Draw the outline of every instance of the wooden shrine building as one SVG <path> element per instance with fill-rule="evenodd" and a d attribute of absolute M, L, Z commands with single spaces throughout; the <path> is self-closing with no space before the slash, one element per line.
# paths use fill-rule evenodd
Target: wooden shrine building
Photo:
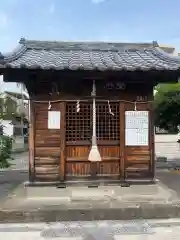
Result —
<path fill-rule="evenodd" d="M 161 82 L 177 82 L 180 72 L 180 58 L 172 56 L 160 50 L 157 43 L 134 43 L 66 42 L 29 41 L 21 39 L 18 49 L 8 55 L 0 54 L 0 74 L 4 74 L 4 82 L 21 82 L 25 84 L 29 93 L 30 99 L 29 176 L 29 182 L 48 182 L 55 183 L 73 181 L 89 181 L 93 180 L 104 181 L 118 181 L 134 179 L 146 179 L 153 180 L 155 175 L 154 148 L 154 131 L 152 105 L 153 95 L 153 87 Z M 93 144 L 96 153 L 90 154 Z"/>

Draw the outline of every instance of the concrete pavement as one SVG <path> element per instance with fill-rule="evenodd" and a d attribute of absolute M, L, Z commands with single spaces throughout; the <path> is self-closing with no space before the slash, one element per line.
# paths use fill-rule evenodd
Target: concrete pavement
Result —
<path fill-rule="evenodd" d="M 12 163 L 13 165 L 9 168 L 7 169 L 10 170 L 28 170 L 28 152 L 24 152 L 19 154 L 15 154 L 13 155 L 14 159 L 13 161 L 12 159 Z"/>
<path fill-rule="evenodd" d="M 1 201 L 9 195 L 13 190 L 15 188 L 20 184 L 28 180 L 28 152 L 23 152 L 25 153 L 15 154 L 14 155 L 14 160 L 12 161 L 13 165 L 9 168 L 7 169 L 0 169 L 0 201 Z"/>
<path fill-rule="evenodd" d="M 150 218 L 159 217 L 176 217 L 180 216 L 180 191 L 179 187 L 180 179 L 180 175 L 173 173 L 168 170 L 160 169 L 157 170 L 157 178 L 160 179 L 159 187 L 151 186 L 132 186 L 129 188 L 122 188 L 118 186 L 110 186 L 105 189 L 100 188 L 96 189 L 90 189 L 86 188 L 82 190 L 73 187 L 73 190 L 68 187 L 67 189 L 56 189 L 52 187 L 48 188 L 43 187 L 39 188 L 38 187 L 32 188 L 33 187 L 24 188 L 22 183 L 28 180 L 27 163 L 28 154 L 20 154 L 16 159 L 16 164 L 13 168 L 0 172 L 0 193 L 1 203 L 0 220 L 1 222 L 5 220 L 12 222 L 16 221 L 20 222 L 27 221 L 37 221 L 50 220 L 54 221 L 59 220 L 88 220 L 95 219 L 99 220 L 116 219 L 128 219 L 142 217 Z M 81 200 L 83 196 L 85 200 Z"/>
<path fill-rule="evenodd" d="M 17 170 L 19 171 L 14 171 L 8 170 L 10 171 L 6 171 L 0 172 L 0 202 L 4 201 L 4 200 L 18 185 L 24 183 L 22 182 L 27 181 L 28 177 L 28 173 L 27 171 L 23 171 Z"/>
<path fill-rule="evenodd" d="M 0 169 L 0 201 L 2 202 L 18 185 L 28 180 L 28 153 L 26 152 L 19 154 L 14 154 L 14 160 L 12 161 L 13 165 L 10 168 L 6 169 Z"/>
<path fill-rule="evenodd" d="M 180 219 L 154 220 L 144 220 L 140 220 L 130 221 L 94 221 L 80 222 L 82 221 L 74 222 L 41 223 L 13 224 L 0 224 L 0 239 L 4 239 L 9 240 L 11 239 L 16 240 L 26 239 L 27 240 L 57 239 L 62 240 L 142 240 L 146 239 L 151 240 L 157 240 L 162 239 L 166 240 L 173 239 L 180 239 Z"/>
<path fill-rule="evenodd" d="M 167 186 L 171 189 L 175 191 L 178 195 L 180 198 L 180 171 L 157 171 L 156 176 L 157 174 L 157 177 L 163 184 Z"/>
<path fill-rule="evenodd" d="M 68 187 L 65 189 L 61 189 L 54 187 L 27 187 L 19 186 L 3 204 L 1 204 L 0 217 L 0 222 L 6 221 L 7 222 L 21 222 L 66 221 L 75 221 L 82 220 L 80 221 L 101 220 L 123 220 L 143 218 L 147 219 L 158 218 L 180 217 L 180 199 L 176 192 L 172 190 L 160 183 L 152 185 L 135 185 L 125 188 L 118 186 L 100 186 L 94 189 L 90 189 L 86 187 Z"/>

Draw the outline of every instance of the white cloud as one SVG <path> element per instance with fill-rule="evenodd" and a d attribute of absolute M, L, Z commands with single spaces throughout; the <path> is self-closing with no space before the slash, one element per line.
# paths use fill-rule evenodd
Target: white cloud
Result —
<path fill-rule="evenodd" d="M 50 14 L 53 14 L 55 10 L 55 4 L 53 2 L 50 6 L 49 10 Z"/>
<path fill-rule="evenodd" d="M 8 19 L 7 14 L 6 14 L 2 12 L 0 12 L 0 29 L 3 29 L 7 27 L 8 23 Z"/>
<path fill-rule="evenodd" d="M 95 4 L 98 4 L 104 2 L 106 0 L 93 0 L 91 1 Z"/>

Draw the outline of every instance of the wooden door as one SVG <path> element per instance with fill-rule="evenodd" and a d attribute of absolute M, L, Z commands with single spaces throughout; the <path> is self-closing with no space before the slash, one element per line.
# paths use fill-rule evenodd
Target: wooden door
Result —
<path fill-rule="evenodd" d="M 77 111 L 75 102 L 67 103 L 66 110 L 66 179 L 74 178 L 91 178 L 91 162 L 88 161 L 88 157 L 91 145 L 92 129 L 92 101 L 88 102 L 80 102 L 80 110 L 78 113 Z M 104 102 L 97 102 L 96 106 L 97 114 L 96 120 L 97 122 L 96 126 L 97 140 L 98 147 L 101 155 L 102 161 L 97 163 L 96 170 L 96 177 L 101 178 L 119 178 L 120 176 L 120 121 L 119 102 L 115 102 L 111 103 L 111 109 L 115 116 L 112 116 L 109 112 L 109 108 L 108 103 L 103 101 Z"/>

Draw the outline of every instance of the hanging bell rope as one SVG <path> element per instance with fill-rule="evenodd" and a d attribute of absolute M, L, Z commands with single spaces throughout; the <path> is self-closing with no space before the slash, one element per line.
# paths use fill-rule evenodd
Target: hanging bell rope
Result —
<path fill-rule="evenodd" d="M 78 114 L 80 111 L 80 101 L 78 100 L 76 104 L 76 110 Z"/>
<path fill-rule="evenodd" d="M 96 91 L 95 80 L 93 82 L 92 94 L 91 94 L 93 98 L 93 126 L 92 143 L 91 149 L 89 155 L 88 160 L 92 162 L 96 162 L 101 161 L 101 158 L 100 153 L 97 146 L 97 142 L 96 129 L 96 103 L 95 99 L 96 95 Z"/>
<path fill-rule="evenodd" d="M 111 106 L 109 100 L 108 101 L 109 114 L 113 116 L 115 115 L 112 111 Z"/>

